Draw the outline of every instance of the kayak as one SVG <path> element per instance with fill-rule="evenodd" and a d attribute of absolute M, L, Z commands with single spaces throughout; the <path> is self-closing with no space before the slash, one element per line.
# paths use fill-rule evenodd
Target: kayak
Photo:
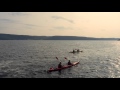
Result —
<path fill-rule="evenodd" d="M 82 51 L 78 51 L 80 52 L 74 51 L 76 52 L 68 52 L 71 53 L 75 53 L 84 52 Z"/>
<path fill-rule="evenodd" d="M 66 65 L 61 68 L 51 68 L 47 71 L 50 72 L 55 71 L 59 71 L 63 69 L 69 68 L 78 64 L 79 64 L 79 61 L 77 62 L 72 63 L 72 65 Z"/>
<path fill-rule="evenodd" d="M 64 69 L 69 68 L 78 64 L 79 64 L 79 61 L 77 62 L 72 63 L 72 65 L 66 65 L 61 68 L 51 68 L 47 71 L 50 72 L 55 71 L 59 71 Z"/>

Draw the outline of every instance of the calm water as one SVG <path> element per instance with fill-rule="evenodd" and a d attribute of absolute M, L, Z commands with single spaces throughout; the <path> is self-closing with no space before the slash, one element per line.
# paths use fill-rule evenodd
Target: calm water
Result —
<path fill-rule="evenodd" d="M 54 40 L 48 41 L 50 40 L 45 41 L 39 40 L 0 40 L 0 78 L 119 78 L 120 76 L 120 42 L 118 41 L 85 41 L 79 40 L 74 41 L 64 40 Z M 46 70 L 47 70 L 51 67 L 56 67 L 59 62 L 55 57 L 58 57 L 60 61 L 61 60 L 63 65 L 65 65 L 68 61 L 63 58 L 66 57 L 72 61 L 70 62 L 80 61 L 80 64 L 77 65 L 68 69 L 62 70 L 61 73 L 57 72 L 47 73 Z M 74 49 L 78 49 L 83 50 L 83 53 L 74 54 L 70 53 L 68 53 Z"/>

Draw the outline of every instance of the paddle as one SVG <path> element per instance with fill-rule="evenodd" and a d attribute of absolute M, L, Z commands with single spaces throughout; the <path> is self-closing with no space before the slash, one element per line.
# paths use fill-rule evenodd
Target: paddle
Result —
<path fill-rule="evenodd" d="M 58 62 L 62 62 L 57 58 L 59 57 L 54 57 L 58 60 L 60 61 Z M 52 67 L 49 69 L 54 69 Z"/>
<path fill-rule="evenodd" d="M 59 60 L 59 62 L 61 62 L 58 58 L 57 56 L 56 59 Z"/>
<path fill-rule="evenodd" d="M 63 57 L 67 60 L 69 60 L 65 57 Z"/>
<path fill-rule="evenodd" d="M 68 60 L 65 56 L 64 58 L 67 60 Z M 71 64 L 72 66 L 72 63 Z"/>
<path fill-rule="evenodd" d="M 56 57 L 57 61 L 58 59 L 60 63 L 62 61 L 57 58 L 59 57 Z M 61 65 L 62 68 L 64 65 Z M 61 71 L 60 69 L 59 71 Z"/>
<path fill-rule="evenodd" d="M 50 70 L 54 70 L 56 68 L 51 67 Z M 62 62 L 57 58 L 59 57 L 54 57 L 58 60 L 60 61 L 58 62 Z M 48 70 L 48 72 L 49 72 L 49 71 Z"/>

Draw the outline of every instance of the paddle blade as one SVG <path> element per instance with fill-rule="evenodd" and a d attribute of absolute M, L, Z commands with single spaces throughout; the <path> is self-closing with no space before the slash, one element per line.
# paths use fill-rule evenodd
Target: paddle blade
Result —
<path fill-rule="evenodd" d="M 67 59 L 66 56 L 65 59 Z"/>
<path fill-rule="evenodd" d="M 58 60 L 58 57 L 55 58 Z"/>

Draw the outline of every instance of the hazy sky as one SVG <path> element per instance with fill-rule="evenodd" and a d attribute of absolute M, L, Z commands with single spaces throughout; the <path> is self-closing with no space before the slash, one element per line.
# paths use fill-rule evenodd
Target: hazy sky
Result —
<path fill-rule="evenodd" d="M 120 12 L 0 12 L 0 33 L 12 34 L 27 35 L 35 35 L 40 36 L 42 35 L 49 36 L 59 35 L 64 36 L 62 35 L 71 36 L 77 36 L 96 37 L 119 37 L 120 39 Z"/>

